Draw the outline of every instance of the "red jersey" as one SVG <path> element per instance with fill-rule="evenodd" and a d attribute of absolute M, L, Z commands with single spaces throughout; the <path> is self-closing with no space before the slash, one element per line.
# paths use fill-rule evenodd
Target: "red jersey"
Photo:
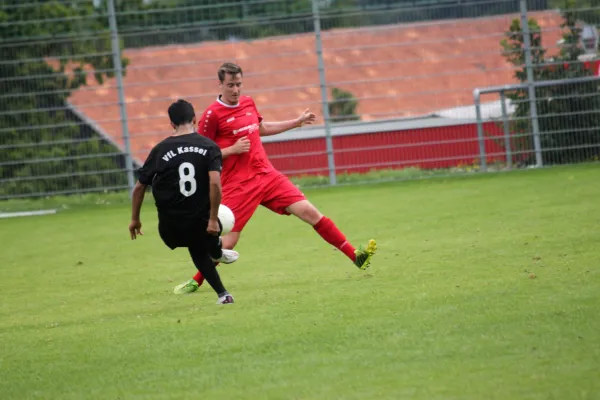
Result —
<path fill-rule="evenodd" d="M 223 160 L 222 169 L 222 181 L 223 185 L 231 183 L 240 183 L 248 180 L 261 173 L 267 173 L 275 170 L 268 158 L 260 137 L 259 125 L 263 118 L 259 113 L 252 98 L 248 96 L 241 96 L 238 104 L 234 106 L 228 105 L 218 99 L 205 110 L 199 122 L 198 133 L 211 139 L 222 149 L 229 147 L 242 137 L 246 136 L 250 142 L 250 150 L 245 153 L 229 156 Z"/>

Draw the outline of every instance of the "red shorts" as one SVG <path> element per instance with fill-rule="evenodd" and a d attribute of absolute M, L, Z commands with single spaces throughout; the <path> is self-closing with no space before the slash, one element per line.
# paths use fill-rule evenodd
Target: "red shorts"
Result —
<path fill-rule="evenodd" d="M 307 199 L 304 195 L 286 176 L 276 171 L 265 174 L 258 175 L 243 184 L 229 184 L 223 187 L 222 203 L 227 206 L 232 210 L 235 217 L 235 222 L 232 232 L 241 232 L 260 204 L 261 205 L 276 213 L 283 215 L 290 215 L 285 209 L 294 203 Z"/>

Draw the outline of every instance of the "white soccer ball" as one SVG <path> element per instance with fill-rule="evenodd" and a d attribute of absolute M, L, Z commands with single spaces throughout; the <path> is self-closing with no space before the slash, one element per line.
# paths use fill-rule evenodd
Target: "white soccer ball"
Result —
<path fill-rule="evenodd" d="M 235 222 L 235 217 L 231 209 L 223 204 L 220 204 L 218 212 L 218 218 L 221 223 L 223 229 L 221 235 L 224 235 L 228 233 L 233 229 Z"/>

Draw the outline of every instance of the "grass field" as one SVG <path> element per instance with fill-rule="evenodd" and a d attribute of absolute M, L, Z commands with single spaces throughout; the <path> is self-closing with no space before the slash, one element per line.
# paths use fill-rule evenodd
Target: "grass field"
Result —
<path fill-rule="evenodd" d="M 600 399 L 600 166 L 592 165 L 452 179 L 441 179 L 307 191 L 309 198 L 357 244 L 376 237 L 380 251 L 368 272 L 360 271 L 301 222 L 260 210 L 242 235 L 239 263 L 220 267 L 223 280 L 237 301 L 233 306 L 215 306 L 216 296 L 206 287 L 191 296 L 174 296 L 171 289 L 195 272 L 184 250 L 170 251 L 159 241 L 154 208 L 148 203 L 142 213 L 145 236 L 133 243 L 128 237 L 129 207 L 123 204 L 79 205 L 50 216 L 0 220 L 0 399 L 470 399 Z"/>

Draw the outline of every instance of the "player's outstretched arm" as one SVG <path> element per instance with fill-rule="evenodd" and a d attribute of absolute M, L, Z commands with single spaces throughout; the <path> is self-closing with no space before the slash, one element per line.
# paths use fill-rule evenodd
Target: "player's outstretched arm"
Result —
<path fill-rule="evenodd" d="M 132 240 L 136 239 L 137 235 L 143 235 L 141 228 L 140 214 L 147 186 L 143 184 L 138 181 L 135 186 L 132 193 L 132 213 L 131 222 L 129 226 L 130 235 Z"/>
<path fill-rule="evenodd" d="M 260 125 L 260 136 L 269 136 L 274 135 L 285 132 L 292 129 L 300 127 L 306 124 L 312 124 L 316 119 L 315 114 L 306 109 L 299 117 L 293 120 L 274 122 L 267 122 L 263 121 Z"/>
<path fill-rule="evenodd" d="M 217 236 L 219 232 L 218 217 L 218 211 L 221 201 L 222 194 L 221 181 L 221 176 L 219 171 L 209 171 L 209 187 L 210 209 L 209 224 L 208 222 L 207 233 Z"/>

